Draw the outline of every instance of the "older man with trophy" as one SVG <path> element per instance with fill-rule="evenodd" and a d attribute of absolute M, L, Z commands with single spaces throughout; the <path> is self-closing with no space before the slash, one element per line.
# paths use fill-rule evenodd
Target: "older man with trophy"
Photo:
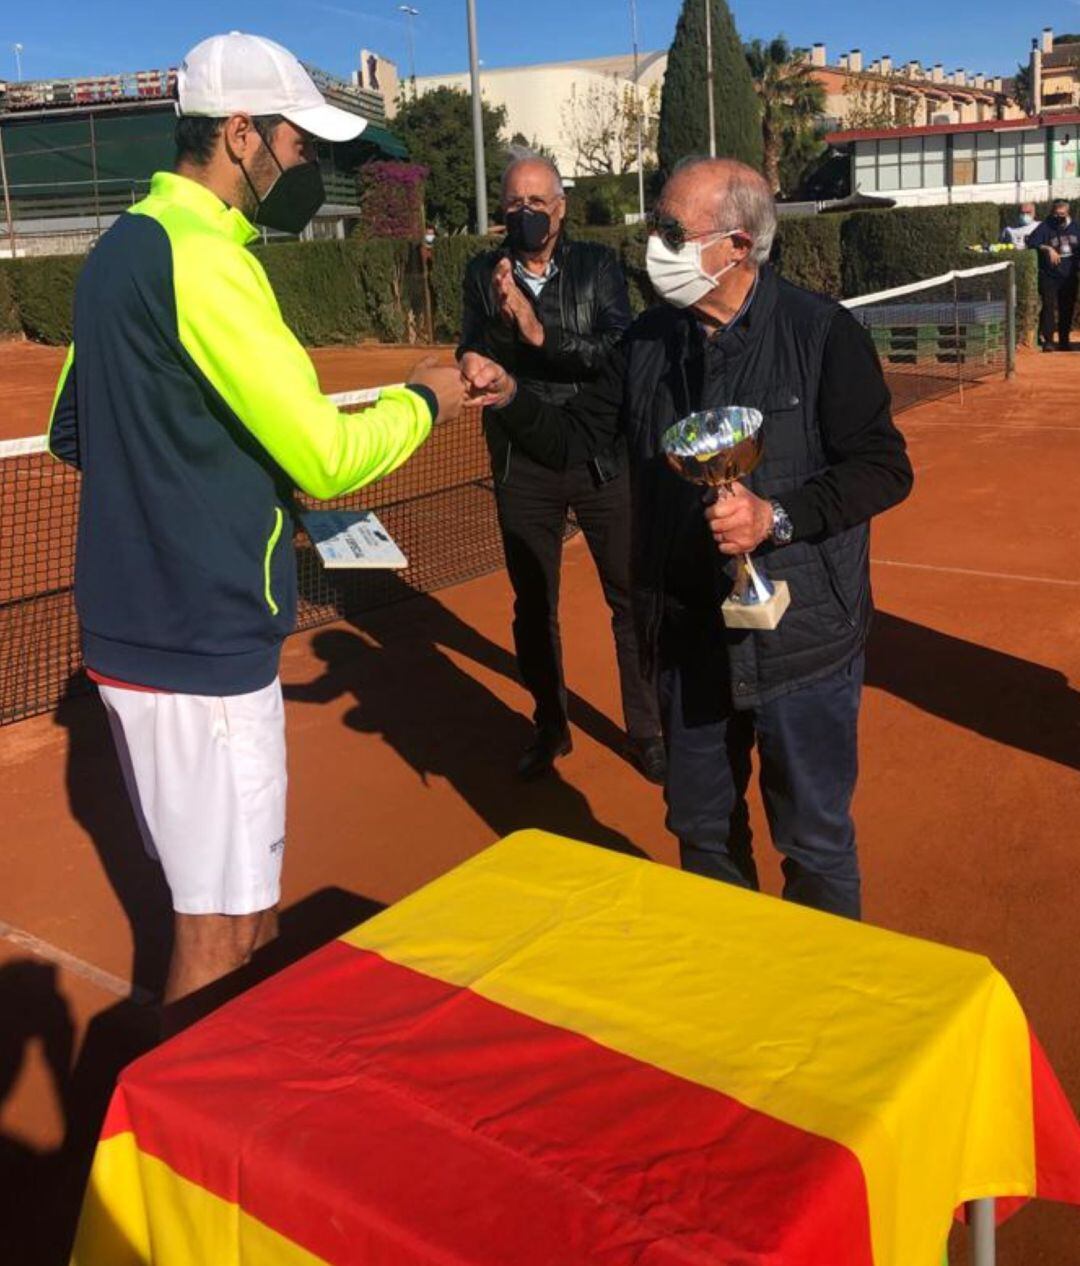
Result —
<path fill-rule="evenodd" d="M 633 577 L 639 640 L 648 671 L 658 673 L 668 754 L 667 826 L 678 837 L 683 868 L 747 887 L 757 887 L 746 797 L 754 745 L 758 747 L 761 788 L 773 842 L 783 856 L 784 898 L 850 917 L 860 916 L 860 880 L 851 807 L 857 772 L 857 730 L 866 638 L 870 621 L 869 520 L 907 497 L 913 477 L 903 438 L 892 421 L 889 394 L 870 338 L 839 304 L 784 281 L 768 266 L 777 220 L 769 186 L 753 169 L 729 160 L 691 159 L 670 176 L 652 216 L 645 262 L 660 303 L 638 317 L 598 379 L 558 410 L 541 402 L 490 361 L 462 366 L 474 394 L 501 411 L 502 424 L 534 459 L 559 469 L 603 438 L 621 433 L 627 442 L 634 479 Z"/>

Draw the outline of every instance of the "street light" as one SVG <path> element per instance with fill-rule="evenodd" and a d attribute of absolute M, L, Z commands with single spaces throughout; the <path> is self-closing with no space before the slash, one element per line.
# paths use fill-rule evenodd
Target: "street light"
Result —
<path fill-rule="evenodd" d="M 22 72 L 21 57 L 24 47 L 21 43 L 16 43 L 12 46 L 15 57 L 17 70 L 17 80 L 21 82 L 22 78 Z"/>
<path fill-rule="evenodd" d="M 711 158 L 716 158 L 715 119 L 714 94 L 714 67 L 712 51 L 712 41 L 711 12 L 712 0 L 704 0 L 705 13 L 706 49 L 707 69 L 706 80 L 707 84 L 708 102 L 709 154 Z"/>
<path fill-rule="evenodd" d="M 399 4 L 398 9 L 405 17 L 408 35 L 410 67 L 410 78 L 412 83 L 414 99 L 416 94 L 415 59 L 413 20 L 420 15 L 420 11 L 415 7 L 405 4 Z"/>
<path fill-rule="evenodd" d="M 477 42 L 475 0 L 466 0 L 472 105 L 477 232 L 484 235 L 488 229 L 488 217 L 482 110 Z"/>
<path fill-rule="evenodd" d="M 637 165 L 638 171 L 639 212 L 643 221 L 645 216 L 645 199 L 643 162 L 642 111 L 639 76 L 638 39 L 636 1 L 629 0 L 632 34 L 636 124 Z"/>

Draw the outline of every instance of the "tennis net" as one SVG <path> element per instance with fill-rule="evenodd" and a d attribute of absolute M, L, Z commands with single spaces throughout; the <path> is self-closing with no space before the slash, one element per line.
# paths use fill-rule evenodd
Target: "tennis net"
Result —
<path fill-rule="evenodd" d="M 375 511 L 410 560 L 406 571 L 327 571 L 303 531 L 295 535 L 299 586 L 298 627 L 304 629 L 466 580 L 502 566 L 503 557 L 496 519 L 489 461 L 477 409 L 469 408 L 454 421 L 436 426 L 426 444 L 393 474 L 351 496 L 317 504 L 321 508 L 361 508 Z M 0 725 L 52 710 L 62 699 L 85 688 L 73 594 L 79 487 L 79 473 L 49 455 L 43 436 L 0 443 Z M 378 389 L 339 393 L 331 397 L 345 411 L 357 410 L 377 399 Z M 297 495 L 299 510 L 317 505 Z"/>
<path fill-rule="evenodd" d="M 892 396 L 895 413 L 925 401 L 960 392 L 983 378 L 1010 371 L 1016 347 L 1016 327 L 1013 264 L 1006 262 L 972 269 L 956 271 L 920 282 L 847 300 L 843 303 L 869 332 L 877 349 Z"/>

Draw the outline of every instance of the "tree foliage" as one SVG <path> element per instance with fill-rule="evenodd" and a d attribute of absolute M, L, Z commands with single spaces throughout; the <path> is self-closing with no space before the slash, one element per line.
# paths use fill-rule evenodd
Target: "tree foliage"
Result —
<path fill-rule="evenodd" d="M 448 231 L 460 231 L 474 226 L 476 221 L 471 96 L 462 90 L 442 86 L 412 99 L 401 98 L 394 121 L 394 131 L 408 146 L 411 159 L 427 168 L 429 173 L 426 186 L 427 220 Z M 506 119 L 506 109 L 482 102 L 482 113 L 488 198 L 489 206 L 496 206 L 499 198 L 499 179 L 508 154 L 502 132 Z"/>
<path fill-rule="evenodd" d="M 916 118 L 916 106 L 913 97 L 894 92 L 887 81 L 872 75 L 858 74 L 850 76 L 845 86 L 845 94 L 849 99 L 844 115 L 843 129 L 847 130 L 904 127 L 914 125 Z"/>
<path fill-rule="evenodd" d="M 709 153 L 707 80 L 705 58 L 705 4 L 710 5 L 712 31 L 716 156 L 736 158 L 760 170 L 763 162 L 760 109 L 744 51 L 726 0 L 684 0 L 670 52 L 662 93 L 658 135 L 658 156 L 661 169 L 669 173 L 680 159 L 692 154 Z"/>
<path fill-rule="evenodd" d="M 815 135 L 815 122 L 825 109 L 825 92 L 804 49 L 793 50 L 782 35 L 769 41 L 755 40 L 745 47 L 746 58 L 760 106 L 763 155 L 763 172 L 774 194 L 790 193 L 803 169 L 822 152 L 822 143 Z M 784 175 L 793 183 L 785 186 Z"/>
<path fill-rule="evenodd" d="M 632 85 L 613 76 L 603 82 L 592 82 L 580 93 L 574 91 L 562 108 L 561 138 L 574 157 L 574 170 L 581 175 L 619 175 L 636 167 L 638 122 L 641 121 L 643 161 L 647 167 L 655 164 L 659 92 L 656 84 L 639 96 Z"/>

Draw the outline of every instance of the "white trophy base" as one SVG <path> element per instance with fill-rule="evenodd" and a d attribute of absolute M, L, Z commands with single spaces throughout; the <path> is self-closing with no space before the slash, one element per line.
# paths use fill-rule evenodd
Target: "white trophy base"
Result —
<path fill-rule="evenodd" d="M 721 606 L 723 621 L 728 628 L 739 629 L 772 630 L 776 628 L 790 603 L 789 587 L 786 581 L 782 580 L 771 581 L 774 591 L 770 598 L 765 601 L 752 604 L 743 604 L 729 598 Z"/>

